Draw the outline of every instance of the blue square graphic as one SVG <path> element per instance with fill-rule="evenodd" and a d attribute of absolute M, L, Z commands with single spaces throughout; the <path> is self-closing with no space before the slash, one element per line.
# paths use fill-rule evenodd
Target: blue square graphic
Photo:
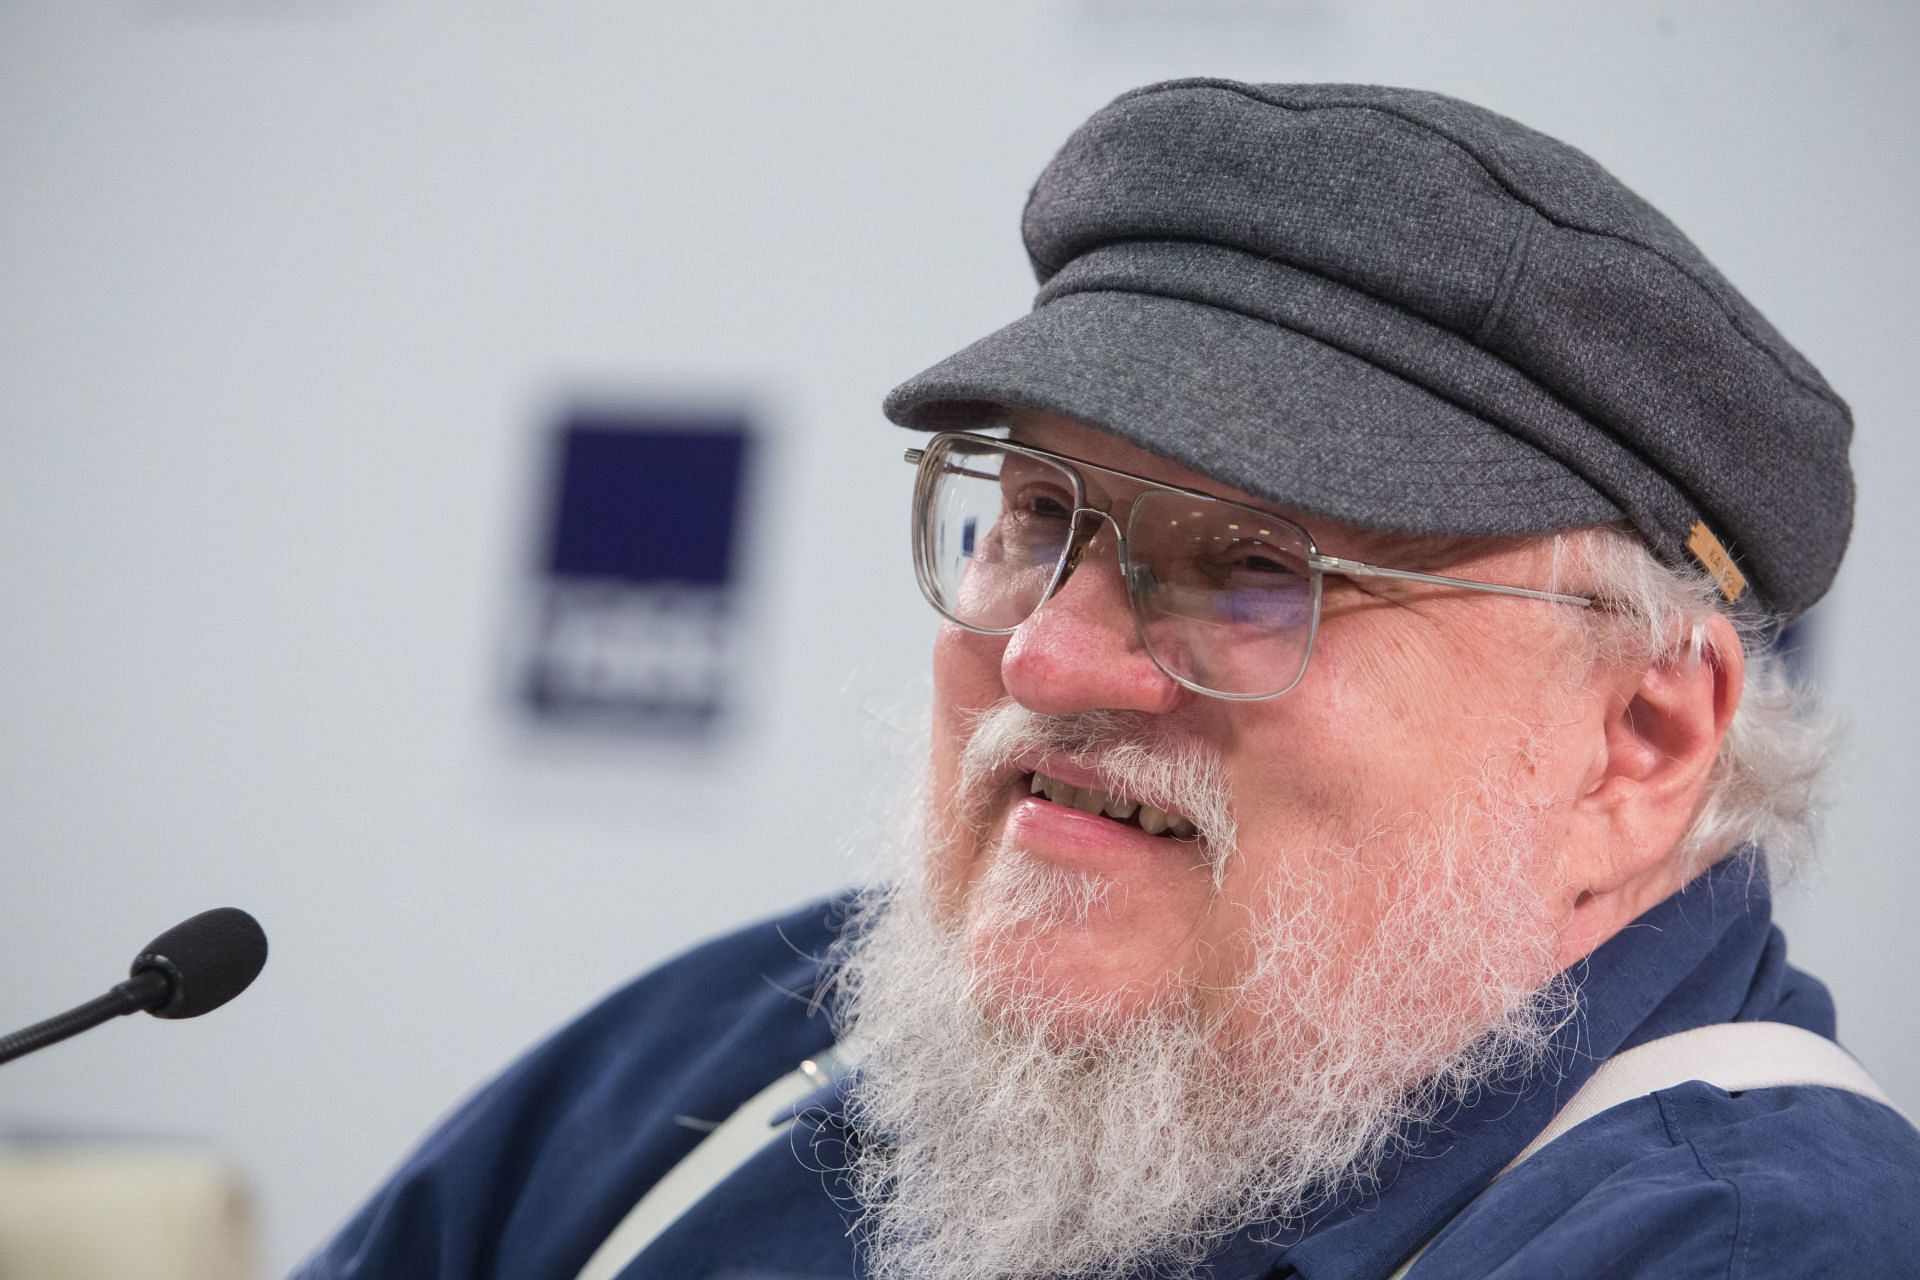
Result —
<path fill-rule="evenodd" d="M 637 410 L 571 414 L 556 430 L 548 508 L 522 683 L 523 701 L 541 722 L 672 735 L 705 734 L 728 701 L 740 649 L 738 550 L 752 431 L 743 415 L 694 416 Z"/>
<path fill-rule="evenodd" d="M 720 585 L 731 581 L 740 492 L 748 438 L 745 423 L 715 423 L 714 429 L 690 430 L 666 420 L 655 423 L 577 417 L 562 429 L 546 568 L 555 577 L 612 579 L 631 582 L 682 582 Z"/>

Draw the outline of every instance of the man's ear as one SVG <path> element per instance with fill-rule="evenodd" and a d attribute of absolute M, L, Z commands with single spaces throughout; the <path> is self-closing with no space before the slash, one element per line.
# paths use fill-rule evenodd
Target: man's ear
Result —
<path fill-rule="evenodd" d="M 1621 673 L 1607 694 L 1599 757 L 1574 808 L 1567 876 L 1576 895 L 1564 939 L 1581 956 L 1685 882 L 1679 847 L 1701 806 L 1702 793 L 1739 703 L 1744 679 L 1744 655 L 1737 632 L 1725 617 L 1715 614 L 1705 621 L 1701 645 L 1681 645 L 1679 653 Z"/>

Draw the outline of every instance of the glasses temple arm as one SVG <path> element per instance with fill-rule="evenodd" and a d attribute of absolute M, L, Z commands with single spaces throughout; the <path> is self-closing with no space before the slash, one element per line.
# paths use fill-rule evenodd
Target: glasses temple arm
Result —
<path fill-rule="evenodd" d="M 1311 562 L 1323 572 L 1349 577 L 1378 577 L 1432 584 L 1592 608 L 1596 602 L 1590 598 L 1521 587 L 1494 584 L 1409 570 L 1395 569 L 1315 553 Z"/>

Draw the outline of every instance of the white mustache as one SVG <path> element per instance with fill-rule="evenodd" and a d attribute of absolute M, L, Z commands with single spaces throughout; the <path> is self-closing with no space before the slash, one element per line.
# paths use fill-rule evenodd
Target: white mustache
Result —
<path fill-rule="evenodd" d="M 977 814 L 1018 758 L 1044 753 L 1061 755 L 1096 775 L 1105 791 L 1187 816 L 1199 829 L 1201 846 L 1209 859 L 1216 885 L 1238 842 L 1226 770 L 1220 753 L 1204 743 L 1170 737 L 1145 713 L 1095 710 L 1059 715 L 1042 715 L 1008 699 L 979 714 L 961 757 L 961 809 L 969 815 Z"/>

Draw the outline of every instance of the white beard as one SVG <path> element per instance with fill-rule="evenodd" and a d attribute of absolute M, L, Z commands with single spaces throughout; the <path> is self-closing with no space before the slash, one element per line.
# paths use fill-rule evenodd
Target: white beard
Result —
<path fill-rule="evenodd" d="M 1376 834 L 1365 850 L 1319 850 L 1314 861 L 1326 874 L 1281 884 L 1249 932 L 1249 963 L 1229 992 L 1179 993 L 1142 1010 L 1061 1008 L 986 967 L 935 907 L 923 855 L 896 887 L 870 895 L 855 917 L 838 969 L 846 1027 L 869 1050 L 850 1094 L 850 1116 L 863 1134 L 850 1168 L 868 1270 L 879 1280 L 997 1280 L 1183 1273 L 1243 1226 L 1295 1221 L 1327 1197 L 1371 1180 L 1399 1133 L 1454 1100 L 1536 1066 L 1573 1006 L 1571 985 L 1551 974 L 1552 936 L 1541 907 L 1531 808 L 1507 787 L 1475 779 L 1451 812 L 1412 824 L 1422 835 Z M 1003 849 L 973 890 L 972 918 L 1029 940 L 1048 924 L 1103 910 L 1103 882 Z M 1379 877 L 1392 905 L 1364 932 L 1332 908 L 1357 879 Z M 1027 716 L 1032 731 L 1087 742 L 1116 726 Z M 1398 856 L 1381 860 L 1378 842 L 1391 840 Z M 1498 832 L 1472 847 L 1465 831 Z M 1188 795 L 1183 812 L 1209 803 Z"/>

